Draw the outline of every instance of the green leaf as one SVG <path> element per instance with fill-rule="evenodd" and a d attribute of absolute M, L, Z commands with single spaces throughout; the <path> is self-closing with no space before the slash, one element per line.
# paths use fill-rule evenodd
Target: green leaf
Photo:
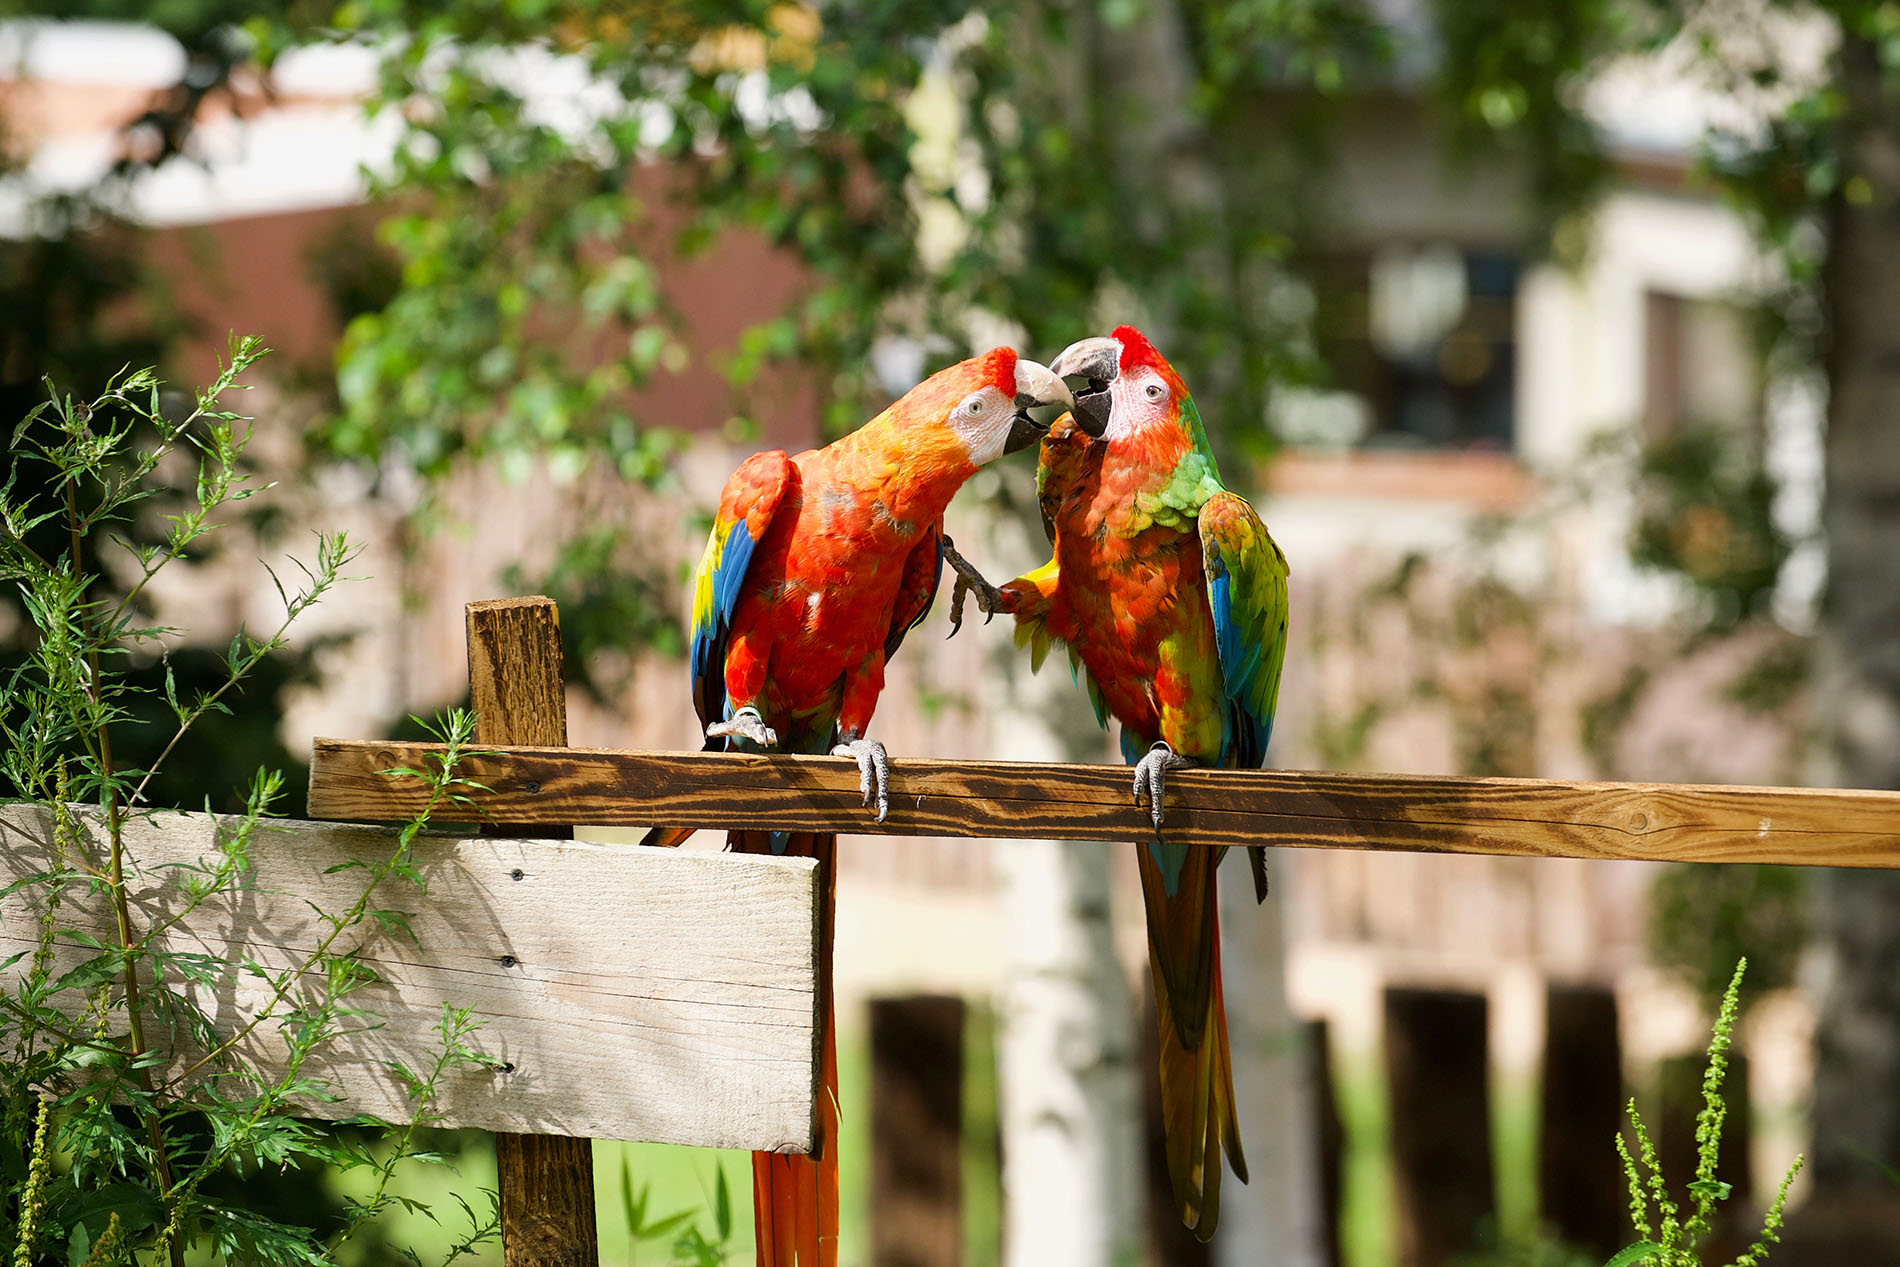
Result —
<path fill-rule="evenodd" d="M 1604 1264 L 1604 1267 L 1632 1267 L 1662 1253 L 1664 1247 L 1651 1242 L 1639 1242 L 1620 1251 Z"/>
<path fill-rule="evenodd" d="M 1724 1201 L 1731 1195 L 1732 1185 L 1726 1182 L 1711 1179 L 1694 1181 L 1688 1185 L 1688 1190 L 1691 1194 L 1707 1197 L 1714 1201 Z"/>
<path fill-rule="evenodd" d="M 715 1223 L 721 1242 L 730 1240 L 732 1224 L 732 1214 L 729 1190 L 722 1162 L 716 1164 L 715 1205 Z"/>

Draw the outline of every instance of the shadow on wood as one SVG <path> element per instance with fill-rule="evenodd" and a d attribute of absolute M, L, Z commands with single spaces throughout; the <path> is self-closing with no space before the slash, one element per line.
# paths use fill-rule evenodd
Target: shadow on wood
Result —
<path fill-rule="evenodd" d="M 1385 1057 L 1388 1078 L 1401 1267 L 1445 1267 L 1460 1255 L 1476 1249 L 1479 1225 L 1495 1215 L 1488 1087 L 1488 1006 L 1483 995 L 1446 991 L 1388 988 L 1384 995 Z"/>
<path fill-rule="evenodd" d="M 810 1147 L 815 1080 L 817 874 L 810 860 L 757 858 L 564 841 L 422 836 L 411 854 L 427 893 L 391 877 L 372 905 L 407 914 L 414 939 L 365 924 L 358 956 L 378 977 L 349 998 L 376 1020 L 318 1048 L 301 1070 L 342 1097 L 300 1103 L 298 1112 L 332 1120 L 360 1113 L 406 1121 L 411 1102 L 388 1061 L 424 1066 L 441 1043 L 436 1032 L 444 1004 L 471 1008 L 481 1023 L 469 1043 L 499 1068 L 456 1068 L 440 1084 L 434 1107 L 448 1126 L 751 1148 Z M 314 910 L 345 911 L 363 894 L 363 863 L 391 855 L 394 832 L 335 824 L 269 820 L 258 825 L 248 845 L 254 876 L 242 891 L 217 894 L 160 934 L 154 948 L 285 971 L 302 963 L 329 930 Z M 218 857 L 240 822 L 220 815 L 163 813 L 131 817 L 124 827 L 131 906 L 141 927 L 162 926 L 185 907 L 184 869 Z M 33 806 L 0 807 L 0 889 L 49 867 L 53 817 Z M 222 1039 L 236 1034 L 272 1000 L 270 988 L 252 973 L 234 973 L 196 993 Z M 0 961 L 37 944 L 40 890 L 29 885 L 0 901 Z M 110 905 L 81 884 L 66 891 L 61 926 L 108 940 L 115 935 Z M 283 1075 L 283 1047 L 273 1023 L 265 1022 L 232 1053 L 271 1079 Z M 74 807 L 75 847 L 88 856 L 103 857 L 105 828 L 97 809 Z M 62 939 L 56 973 L 96 952 Z"/>
<path fill-rule="evenodd" d="M 877 1267 L 960 1267 L 963 1258 L 961 1172 L 964 1002 L 950 995 L 873 999 L 869 1005 L 872 1076 L 872 1168 L 871 1191 L 873 1260 Z"/>
<path fill-rule="evenodd" d="M 1900 793 L 1208 769 L 1192 768 L 1171 775 L 1166 825 L 1169 840 L 1192 845 L 1270 845 L 1575 858 L 1900 867 Z M 468 759 L 466 771 L 492 790 L 476 794 L 477 803 L 501 822 L 728 828 L 738 819 L 758 829 L 993 838 L 1057 838 L 1119 843 L 1146 837 L 1152 826 L 1129 796 L 1125 771 L 1114 766 L 903 759 L 892 762 L 889 818 L 879 825 L 862 806 L 854 761 L 816 756 L 520 748 Z M 432 745 L 319 738 L 314 745 L 309 796 L 312 815 L 336 819 L 395 821 L 411 814 L 425 789 L 378 773 L 394 766 L 420 767 Z"/>

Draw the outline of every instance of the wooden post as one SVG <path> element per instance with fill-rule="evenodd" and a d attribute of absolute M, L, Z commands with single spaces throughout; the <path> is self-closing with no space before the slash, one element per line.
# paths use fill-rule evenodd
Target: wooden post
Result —
<path fill-rule="evenodd" d="M 1344 1129 L 1333 1084 L 1329 1023 L 1324 1019 L 1315 1019 L 1305 1023 L 1310 1066 L 1308 1071 L 1317 1127 L 1322 1229 L 1321 1234 L 1322 1261 L 1328 1267 L 1342 1267 L 1341 1223 L 1343 1194 Z"/>
<path fill-rule="evenodd" d="M 1388 988 L 1385 993 L 1385 1051 L 1391 1107 L 1401 1267 L 1441 1267 L 1475 1248 L 1480 1222 L 1496 1213 L 1488 1091 L 1487 1002 L 1483 995 L 1446 991 Z"/>
<path fill-rule="evenodd" d="M 1616 1155 L 1604 1145 L 1619 1131 L 1625 1102 L 1615 993 L 1605 986 L 1550 986 L 1547 993 L 1545 1047 L 1543 1059 L 1539 1169 L 1542 1218 L 1566 1241 L 1584 1248 L 1599 1259 L 1610 1255 L 1630 1240 L 1626 1186 Z"/>
<path fill-rule="evenodd" d="M 873 1261 L 881 1267 L 959 1267 L 962 1261 L 961 1174 L 963 1039 L 966 1005 L 951 995 L 875 999 L 870 1004 Z"/>
<path fill-rule="evenodd" d="M 567 742 L 563 667 L 557 605 L 545 596 L 471 603 L 466 606 L 468 668 L 472 708 L 478 713 L 474 738 L 480 743 L 565 747 Z M 506 1267 L 595 1267 L 598 1261 L 591 1140 L 560 1136 L 496 1134 L 501 1229 Z M 571 829 L 542 827 L 533 835 L 571 836 Z"/>

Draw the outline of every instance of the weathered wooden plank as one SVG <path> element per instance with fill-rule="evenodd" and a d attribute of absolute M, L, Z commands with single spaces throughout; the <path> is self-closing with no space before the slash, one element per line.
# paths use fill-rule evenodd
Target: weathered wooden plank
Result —
<path fill-rule="evenodd" d="M 351 997 L 384 1021 L 331 1046 L 307 1069 L 334 1083 L 345 1099 L 302 1106 L 313 1116 L 335 1119 L 362 1111 L 393 1119 L 406 1116 L 406 1101 L 387 1059 L 419 1066 L 436 1049 L 433 1031 L 444 1003 L 472 1007 L 484 1023 L 472 1045 L 504 1067 L 456 1072 L 443 1086 L 438 1106 L 453 1126 L 801 1152 L 810 1148 L 816 1081 L 816 872 L 811 861 L 571 842 L 422 837 L 414 852 L 427 892 L 392 877 L 377 892 L 375 906 L 411 912 L 414 943 L 363 926 L 363 957 L 384 979 Z M 162 938 L 165 948 L 284 968 L 300 963 L 322 934 L 308 902 L 333 912 L 347 908 L 362 890 L 362 869 L 324 875 L 335 864 L 387 855 L 393 837 L 387 832 L 279 819 L 259 827 L 249 848 L 257 873 L 241 894 L 209 901 Z M 217 816 L 165 813 L 130 821 L 126 830 L 131 905 L 139 927 L 153 927 L 181 906 L 178 865 L 217 854 Z M 48 867 L 50 818 L 33 806 L 0 807 L 0 888 Z M 236 972 L 203 1002 L 223 1036 L 237 1032 L 266 999 L 260 983 Z M 31 886 L 0 903 L 0 962 L 32 946 L 39 924 L 38 894 Z M 60 919 L 67 925 L 109 939 L 113 927 L 106 903 L 69 887 Z M 275 1030 L 266 1022 L 239 1049 L 266 1071 L 274 1069 Z M 76 811 L 91 857 L 102 855 L 103 827 L 95 813 Z M 60 964 L 78 961 L 79 949 L 60 949 Z"/>
<path fill-rule="evenodd" d="M 467 664 L 472 708 L 476 714 L 475 740 L 482 743 L 564 746 L 567 742 L 562 648 L 557 604 L 544 596 L 468 603 L 465 607 Z M 585 1137 L 501 1132 L 494 1135 L 498 1182 L 498 1209 L 505 1267 L 595 1267 L 599 1260 L 591 1140 Z M 564 826 L 526 834 L 568 838 L 572 829 Z M 507 826 L 490 826 L 487 835 L 513 834 Z"/>
<path fill-rule="evenodd" d="M 1258 844 L 1609 859 L 1900 867 L 1900 792 L 1191 769 L 1169 775 L 1166 832 L 1171 840 L 1202 845 Z M 781 828 L 874 834 L 1132 840 L 1148 834 L 1146 814 L 1132 804 L 1130 775 L 1119 766 L 897 759 L 892 766 L 890 818 L 879 826 L 861 805 L 855 763 L 835 757 L 512 748 L 468 760 L 464 772 L 493 789 L 477 797 L 488 814 L 507 822 Z M 371 821 L 404 818 L 420 802 L 421 784 L 380 774 L 393 767 L 421 768 L 431 745 L 318 739 L 309 782 L 311 813 L 322 818 Z"/>

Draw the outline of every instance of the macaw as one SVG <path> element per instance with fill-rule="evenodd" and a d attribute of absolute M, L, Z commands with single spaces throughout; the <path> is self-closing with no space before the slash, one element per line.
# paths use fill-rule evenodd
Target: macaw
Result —
<path fill-rule="evenodd" d="M 690 659 L 694 700 L 709 750 L 780 751 L 848 756 L 858 761 L 863 799 L 883 822 L 888 808 L 888 757 L 882 744 L 865 736 L 890 658 L 933 603 L 941 571 L 944 509 L 978 466 L 1034 441 L 1045 429 L 1028 412 L 1036 406 L 1073 404 L 1068 388 L 1050 370 L 1004 347 L 938 371 L 852 434 L 816 451 L 757 453 L 730 477 L 693 584 Z M 835 836 L 744 830 L 727 834 L 730 850 L 816 857 L 825 896 L 820 931 L 823 1032 L 817 1140 L 811 1156 L 755 1152 L 753 1159 L 757 1260 L 760 1267 L 833 1267 L 837 1260 L 837 1072 L 830 989 Z M 656 828 L 642 843 L 676 845 L 691 832 Z"/>
<path fill-rule="evenodd" d="M 1037 494 L 1054 553 L 1048 564 L 996 590 L 951 548 L 945 555 L 958 575 L 951 616 L 957 620 L 966 591 L 975 591 L 986 614 L 1011 613 L 1038 667 L 1053 641 L 1066 644 L 1103 726 L 1111 715 L 1121 723 L 1120 748 L 1134 770 L 1134 800 L 1147 801 L 1156 839 L 1137 848 L 1160 1032 L 1160 1069 L 1168 1167 L 1181 1218 L 1204 1241 L 1218 1225 L 1222 1148 L 1238 1178 L 1247 1179 L 1236 1114 L 1221 982 L 1215 870 L 1225 850 L 1166 843 L 1161 836 L 1166 772 L 1187 764 L 1257 769 L 1263 762 L 1275 711 L 1287 636 L 1288 568 L 1283 555 L 1248 502 L 1223 487 L 1195 404 L 1178 374 L 1137 329 L 1123 325 L 1109 337 L 1078 341 L 1051 363 L 1052 372 L 1088 383 L 1074 392 L 1074 410 L 1051 425 L 1042 445 Z M 1264 849 L 1248 849 L 1257 899 L 1266 898 Z"/>

